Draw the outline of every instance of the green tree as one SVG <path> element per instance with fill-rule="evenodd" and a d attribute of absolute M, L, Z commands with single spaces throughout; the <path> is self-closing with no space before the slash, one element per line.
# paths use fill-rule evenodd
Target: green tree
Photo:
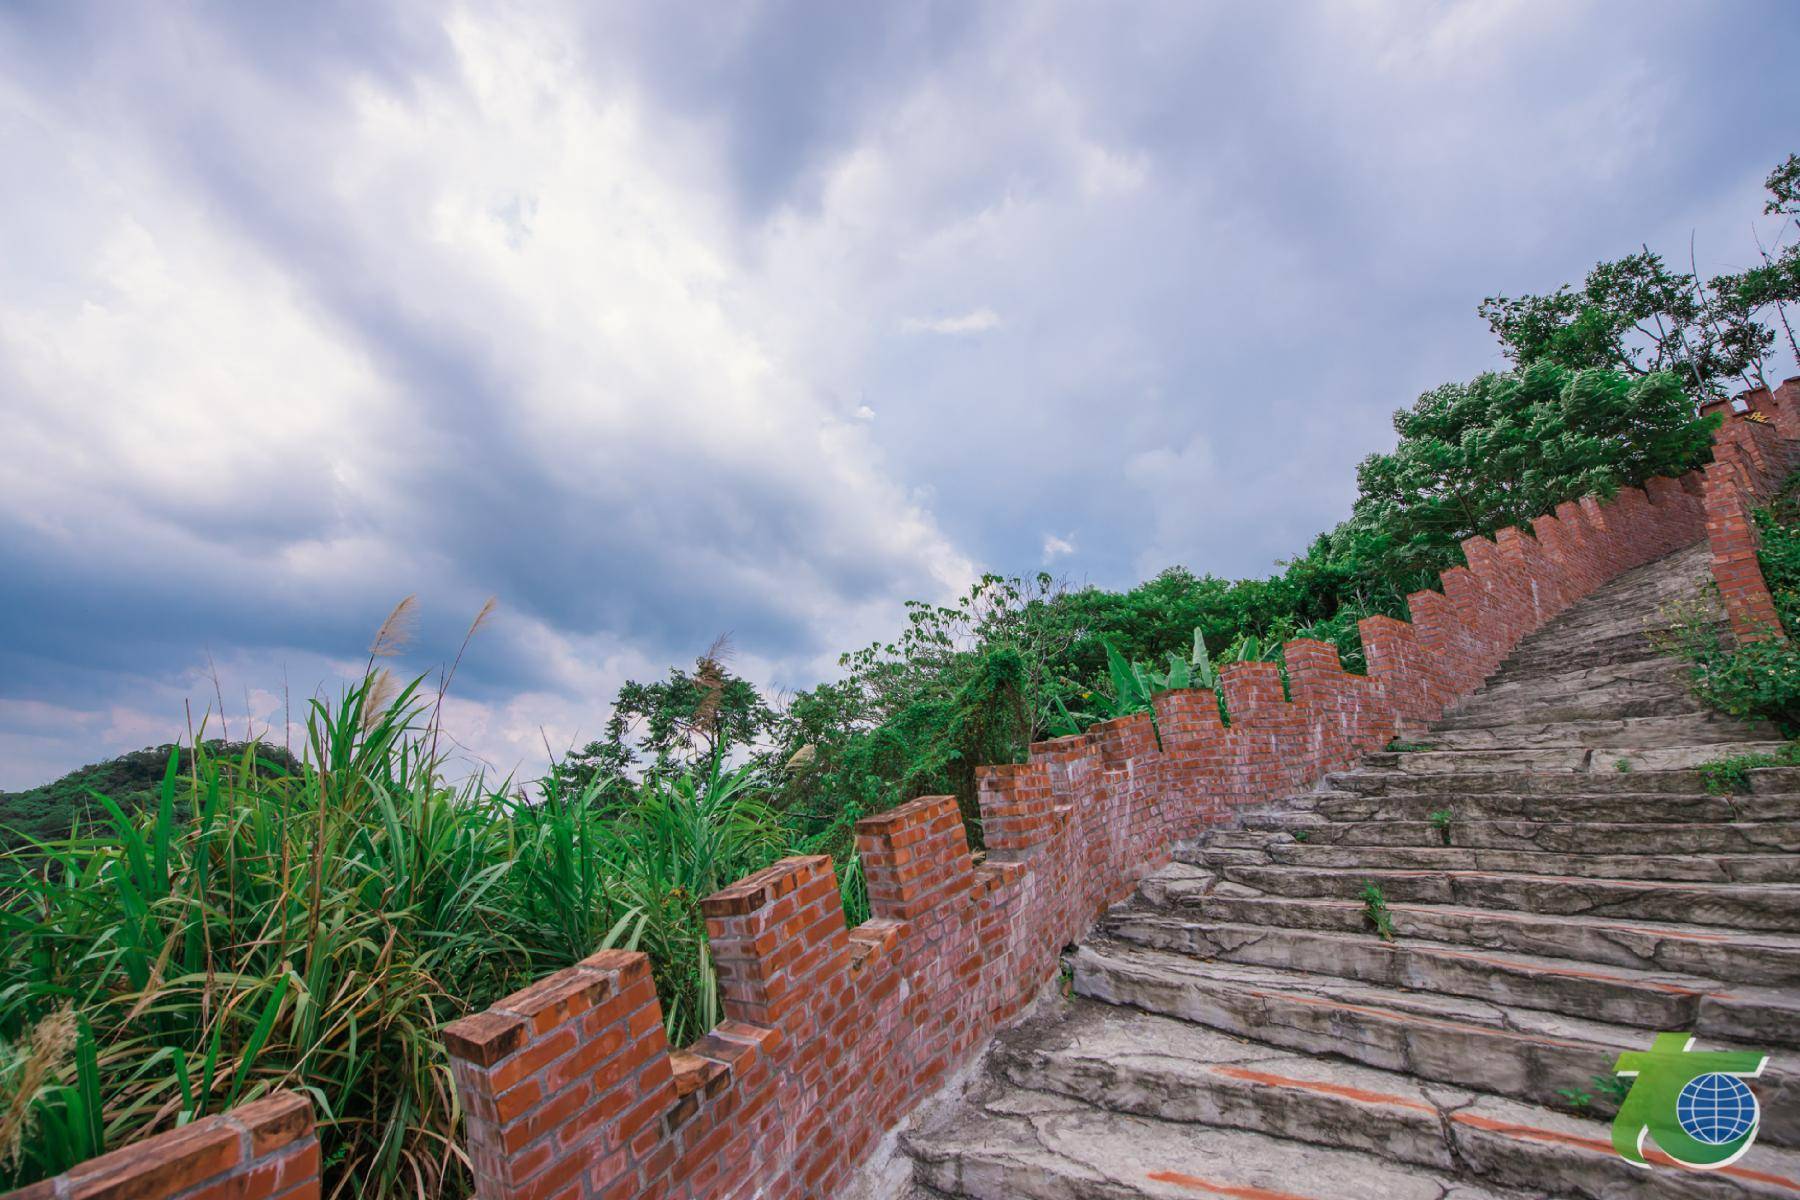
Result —
<path fill-rule="evenodd" d="M 666 679 L 645 683 L 629 679 L 619 690 L 602 737 L 574 751 L 552 766 L 550 780 L 561 792 L 572 795 L 596 786 L 602 794 L 619 797 L 629 793 L 634 771 L 660 772 L 724 760 L 734 750 L 753 745 L 773 728 L 775 715 L 754 684 L 732 673 L 726 665 L 731 653 L 728 639 L 722 636 L 696 660 L 692 671 L 672 667 Z"/>
<path fill-rule="evenodd" d="M 1605 366 L 1637 377 L 1670 372 L 1696 401 L 1713 397 L 1757 371 L 1773 342 L 1773 332 L 1757 320 L 1758 305 L 1746 303 L 1726 279 L 1714 280 L 1710 296 L 1692 274 L 1669 270 L 1661 257 L 1646 248 L 1639 253 L 1594 266 L 1579 289 L 1565 284 L 1549 294 L 1486 298 L 1477 309 L 1501 343 L 1507 356 L 1520 368 L 1546 362 L 1577 370 Z"/>
<path fill-rule="evenodd" d="M 1539 361 L 1518 372 L 1482 375 L 1469 384 L 1445 384 L 1394 416 L 1400 443 L 1392 453 L 1371 455 L 1358 467 L 1359 494 L 1351 520 L 1331 538 L 1372 587 L 1385 586 L 1402 593 L 1432 584 L 1436 572 L 1459 561 L 1461 540 L 1509 525 L 1522 526 L 1561 502 L 1592 493 L 1604 496 L 1657 475 L 1676 476 L 1706 461 L 1716 417 L 1698 418 L 1673 375 L 1661 373 L 1635 378 L 1608 369 L 1571 370 L 1553 362 Z"/>

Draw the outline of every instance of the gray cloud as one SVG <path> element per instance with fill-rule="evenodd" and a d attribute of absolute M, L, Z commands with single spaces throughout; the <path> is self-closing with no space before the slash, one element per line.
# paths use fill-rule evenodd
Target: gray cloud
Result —
<path fill-rule="evenodd" d="M 947 594 L 977 568 L 1056 569 L 1118 586 L 1175 561 L 1228 574 L 1258 573 L 1344 515 L 1358 457 L 1391 443 L 1387 414 L 1425 388 L 1499 363 L 1472 309 L 1486 293 L 1549 288 L 1646 239 L 1676 251 L 1695 230 L 1703 268 L 1741 263 L 1762 173 L 1794 147 L 1780 92 L 1800 34 L 1782 3 L 1703 9 L 1673 4 L 1203 7 L 721 5 L 512 8 L 18 5 L 0 16 L 0 232 L 0 399 L 9 433 L 0 455 L 0 787 L 176 731 L 185 696 L 205 707 L 210 649 L 229 705 L 271 715 L 282 670 L 302 693 L 351 669 L 388 604 L 416 590 L 426 607 L 417 667 L 449 654 L 486 594 L 504 609 L 459 676 L 459 737 L 503 770 L 599 725 L 612 688 L 734 631 L 747 671 L 788 686 L 827 674 L 838 650 L 891 629 L 905 597 Z"/>

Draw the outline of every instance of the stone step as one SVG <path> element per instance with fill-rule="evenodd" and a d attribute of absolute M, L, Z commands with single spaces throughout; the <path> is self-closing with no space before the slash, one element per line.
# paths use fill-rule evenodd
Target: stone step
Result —
<path fill-rule="evenodd" d="M 1774 727 L 1706 714 L 1581 721 L 1496 723 L 1475 728 L 1435 730 L 1422 739 L 1436 751 L 1517 748 L 1586 747 L 1636 748 L 1672 746 L 1715 746 L 1721 743 L 1778 740 Z"/>
<path fill-rule="evenodd" d="M 1272 895 L 1347 899 L 1357 897 L 1366 883 L 1376 884 L 1390 902 L 1440 904 L 1554 915 L 1583 915 L 1690 923 L 1740 929 L 1800 932 L 1800 886 L 1785 884 L 1718 884 L 1586 878 L 1548 874 L 1469 870 L 1337 869 L 1292 865 L 1237 865 L 1220 868 L 1218 874 L 1225 880 Z"/>
<path fill-rule="evenodd" d="M 1460 946 L 1578 960 L 1605 966 L 1693 975 L 1734 984 L 1800 989 L 1800 936 L 1702 927 L 1686 923 L 1633 921 L 1570 915 L 1545 915 L 1445 905 L 1390 903 L 1389 911 L 1397 936 Z M 1361 900 L 1346 898 L 1321 899 L 1271 896 L 1222 882 L 1212 873 L 1176 863 L 1145 879 L 1140 892 L 1143 902 L 1202 919 L 1237 924 L 1358 933 L 1367 928 Z"/>
<path fill-rule="evenodd" d="M 1353 871 L 1375 870 L 1474 871 L 1553 875 L 1600 879 L 1720 883 L 1800 883 L 1800 856 L 1792 854 L 1706 854 L 1644 855 L 1622 854 L 1565 854 L 1536 850 L 1491 849 L 1451 845 L 1392 847 L 1340 846 L 1297 841 L 1289 834 L 1271 834 L 1261 847 L 1182 847 L 1175 857 L 1192 865 L 1222 869 L 1233 866 L 1291 865 Z M 1454 843 L 1458 831 L 1454 821 L 1448 829 Z"/>
<path fill-rule="evenodd" d="M 1191 1200 L 1197 1197 L 1229 1197 L 1246 1200 L 1523 1200 L 1527 1193 L 1460 1182 L 1446 1174 L 1383 1157 L 1240 1130 L 1158 1120 L 1102 1109 L 1060 1095 L 1005 1087 L 974 1101 L 931 1127 L 905 1136 L 919 1182 L 947 1196 L 979 1200 Z"/>
<path fill-rule="evenodd" d="M 1787 742 L 1779 739 L 1721 743 L 1702 746 L 1666 746 L 1655 748 L 1611 746 L 1463 749 L 1442 749 L 1365 754 L 1359 774 L 1452 775 L 1471 773 L 1570 773 L 1615 775 L 1688 771 L 1711 763 L 1722 757 L 1776 753 L 1787 748 Z"/>
<path fill-rule="evenodd" d="M 1506 820 L 1465 820 L 1453 814 L 1451 837 L 1455 846 L 1497 850 L 1535 850 L 1558 854 L 1800 854 L 1800 821 L 1709 823 L 1628 823 Z M 1425 846 L 1442 844 L 1441 832 L 1430 821 L 1328 821 L 1315 812 L 1272 812 L 1246 814 L 1241 829 L 1215 831 L 1203 837 L 1204 844 L 1238 848 L 1260 848 L 1272 834 L 1289 834 L 1309 845 L 1362 846 Z"/>
<path fill-rule="evenodd" d="M 1615 1154 L 1606 1123 L 1493 1096 L 1427 1084 L 1408 1076 L 1327 1058 L 1286 1052 L 1180 1020 L 1075 999 L 998 1037 L 990 1063 L 992 1071 L 1017 1087 L 1057 1094 L 1104 1109 L 1167 1121 L 1194 1123 L 1372 1154 L 1534 1194 L 1609 1200 L 1652 1193 L 1673 1200 L 1792 1200 L 1800 1191 L 1800 1154 L 1760 1143 L 1737 1163 L 1718 1172 L 1685 1171 L 1664 1159 L 1648 1174 Z"/>
<path fill-rule="evenodd" d="M 1418 790 L 1431 782 L 1430 776 L 1412 779 L 1410 789 L 1390 793 L 1337 790 L 1300 794 L 1281 802 L 1285 811 L 1310 810 L 1325 820 L 1350 823 L 1381 821 L 1429 822 L 1432 812 L 1449 810 L 1458 821 L 1517 820 L 1540 822 L 1714 824 L 1800 820 L 1800 794 L 1773 792 L 1713 796 L 1695 789 L 1682 792 L 1460 790 L 1451 786 L 1437 790 Z M 1751 776 L 1788 774 L 1789 768 L 1752 771 Z M 1564 778 L 1590 781 L 1589 786 L 1605 782 L 1605 776 L 1573 777 Z M 1626 777 L 1640 782 L 1645 776 Z"/>
<path fill-rule="evenodd" d="M 1347 791 L 1365 795 L 1404 794 L 1428 795 L 1485 794 L 1544 795 L 1707 795 L 1707 780 L 1698 768 L 1711 764 L 1724 755 L 1708 754 L 1694 762 L 1693 768 L 1620 770 L 1609 764 L 1600 769 L 1550 768 L 1507 769 L 1501 764 L 1470 763 L 1471 770 L 1447 769 L 1457 764 L 1441 762 L 1411 770 L 1375 765 L 1326 775 L 1324 791 Z M 1751 772 L 1758 791 L 1800 791 L 1800 767 L 1767 767 Z"/>
<path fill-rule="evenodd" d="M 1478 949 L 1402 935 L 1385 942 L 1371 930 L 1342 932 L 1213 921 L 1146 905 L 1124 905 L 1109 913 L 1102 928 L 1120 941 L 1198 958 L 1295 970 L 1392 987 L 1459 996 L 1651 1030 L 1683 1029 L 1703 1037 L 1800 1048 L 1800 993 L 1792 989 L 1743 987 L 1692 975 L 1603 966 L 1582 960 Z"/>
<path fill-rule="evenodd" d="M 1182 955 L 1096 937 L 1078 948 L 1072 958 L 1074 992 L 1084 997 L 1191 1021 L 1226 1033 L 1309 1054 L 1331 1054 L 1383 1070 L 1405 1072 L 1420 1079 L 1505 1096 L 1537 1105 L 1569 1110 L 1570 1094 L 1592 1095 L 1594 1075 L 1609 1076 L 1620 1052 L 1648 1047 L 1655 1032 L 1530 1009 L 1511 1009 L 1482 1000 L 1401 990 L 1334 977 L 1248 965 L 1199 961 Z M 1756 1087 L 1763 1113 L 1760 1137 L 1777 1146 L 1800 1146 L 1800 1082 L 1777 1054 L 1771 1057 Z M 1586 1102 L 1582 1111 L 1610 1117 L 1617 1105 L 1603 1094 Z M 1763 1049 L 1707 1040 L 1700 1049 Z"/>

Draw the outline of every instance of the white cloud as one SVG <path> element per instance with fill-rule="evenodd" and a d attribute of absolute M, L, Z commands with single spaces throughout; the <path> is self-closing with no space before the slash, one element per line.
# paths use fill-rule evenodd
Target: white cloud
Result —
<path fill-rule="evenodd" d="M 904 332 L 913 333 L 921 332 L 955 336 L 984 332 L 998 327 L 1002 323 L 999 316 L 992 308 L 982 307 L 960 315 L 932 318 L 909 317 L 902 320 L 901 328 Z"/>
<path fill-rule="evenodd" d="M 1072 555 L 1076 552 L 1075 536 L 1072 532 L 1066 535 L 1045 534 L 1042 543 L 1042 562 L 1048 564 L 1060 558 Z"/>

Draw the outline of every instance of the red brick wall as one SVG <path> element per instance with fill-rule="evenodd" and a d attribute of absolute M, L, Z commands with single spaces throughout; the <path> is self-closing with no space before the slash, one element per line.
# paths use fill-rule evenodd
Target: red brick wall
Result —
<path fill-rule="evenodd" d="M 1740 642 L 1786 637 L 1758 561 L 1759 536 L 1750 511 L 1774 493 L 1795 464 L 1795 439 L 1800 438 L 1800 378 L 1786 380 L 1774 393 L 1762 388 L 1744 395 L 1747 412 L 1766 418 L 1765 422 L 1728 415 L 1715 438 L 1714 460 L 1703 472 L 1707 533 L 1712 555 L 1712 568 L 1732 630 Z"/>
<path fill-rule="evenodd" d="M 67 1173 L 8 1194 L 7 1200 L 319 1200 L 320 1194 L 320 1158 L 309 1101 L 294 1092 L 281 1092 L 92 1159 Z"/>
<path fill-rule="evenodd" d="M 514 1198 L 832 1197 L 842 1190 L 877 1139 L 1021 1010 L 1055 972 L 1062 947 L 1081 938 L 1097 914 L 1168 860 L 1172 843 L 1249 806 L 1307 787 L 1476 688 L 1526 633 L 1615 575 L 1700 539 L 1706 524 L 1698 477 L 1625 490 L 1611 502 L 1569 504 L 1537 522 L 1535 536 L 1511 530 L 1466 544 L 1469 566 L 1444 573 L 1445 592 L 1412 596 L 1412 624 L 1376 616 L 1361 623 L 1371 671 L 1366 678 L 1343 672 L 1331 644 L 1299 639 L 1286 646 L 1291 701 L 1273 664 L 1234 664 L 1221 671 L 1231 724 L 1225 725 L 1210 691 L 1169 692 L 1156 697 L 1157 719 L 1128 717 L 1032 748 L 1029 763 L 982 768 L 977 785 L 989 850 L 985 863 L 972 863 L 954 799 L 928 796 L 857 824 L 874 918 L 847 930 L 828 858 L 789 858 L 704 902 L 728 1020 L 696 1045 L 671 1054 L 643 957 L 607 951 L 445 1029 L 482 1196 Z"/>

